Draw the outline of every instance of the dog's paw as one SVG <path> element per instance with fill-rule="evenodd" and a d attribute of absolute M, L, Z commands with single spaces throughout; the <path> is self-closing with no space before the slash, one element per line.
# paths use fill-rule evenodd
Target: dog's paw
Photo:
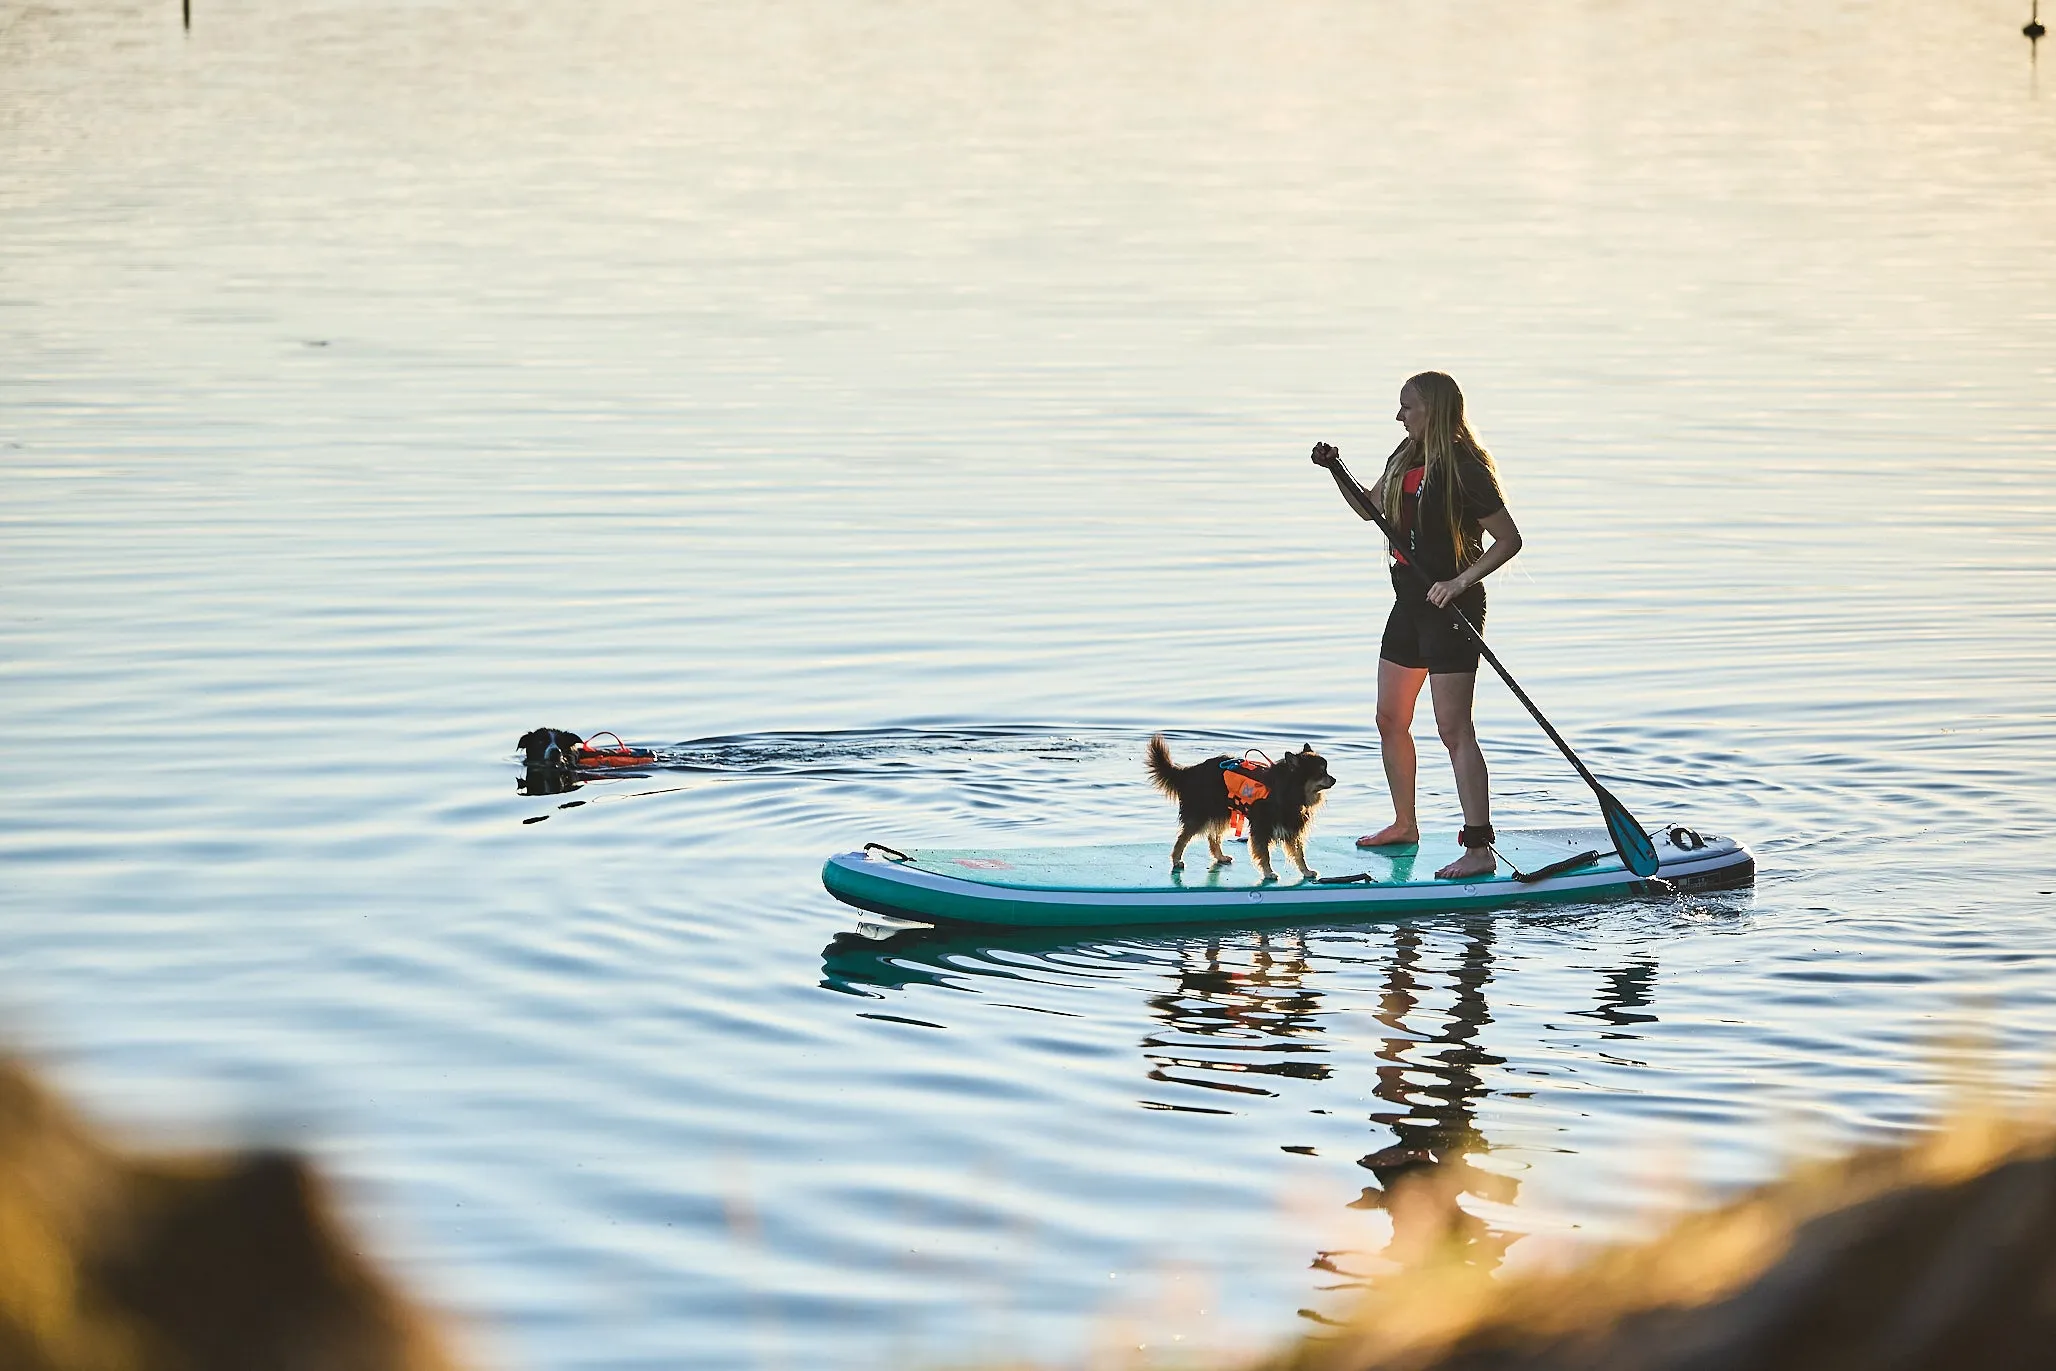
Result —
<path fill-rule="evenodd" d="M 1279 879 L 1274 871 L 1265 868 L 1262 872 L 1262 883 L 1267 884 L 1274 883 Z"/>
<path fill-rule="evenodd" d="M 1170 869 L 1174 872 L 1182 871 L 1185 866 L 1183 859 L 1173 860 L 1170 864 Z"/>
<path fill-rule="evenodd" d="M 1217 868 L 1232 865 L 1234 860 L 1233 856 L 1229 854 L 1223 853 L 1213 857 L 1213 865 Z"/>
<path fill-rule="evenodd" d="M 1319 877 L 1319 873 L 1312 869 L 1302 869 L 1302 876 L 1303 880 L 1310 883 L 1318 881 Z"/>

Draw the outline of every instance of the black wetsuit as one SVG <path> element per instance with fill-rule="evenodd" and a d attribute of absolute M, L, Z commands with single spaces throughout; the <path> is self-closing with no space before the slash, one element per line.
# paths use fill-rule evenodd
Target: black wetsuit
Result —
<path fill-rule="evenodd" d="M 1475 673 L 1481 656 L 1474 641 L 1457 626 L 1448 611 L 1427 603 L 1427 585 L 1453 579 L 1460 568 L 1444 512 L 1444 494 L 1425 476 L 1416 493 L 1403 496 L 1397 529 L 1406 541 L 1396 554 L 1427 573 L 1427 582 L 1397 561 L 1390 570 L 1396 598 L 1381 641 L 1380 657 L 1401 666 L 1427 670 L 1433 674 Z M 1460 519 L 1466 541 L 1475 544 L 1482 536 L 1481 521 L 1501 511 L 1505 505 L 1491 470 L 1466 444 L 1456 448 Z M 1464 591 L 1452 604 L 1478 629 L 1483 629 L 1486 612 L 1486 590 L 1481 582 Z"/>

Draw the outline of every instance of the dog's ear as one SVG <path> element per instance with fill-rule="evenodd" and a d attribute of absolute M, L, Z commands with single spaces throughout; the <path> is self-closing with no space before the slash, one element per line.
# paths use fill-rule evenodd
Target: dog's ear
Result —
<path fill-rule="evenodd" d="M 531 747 L 545 730 L 537 729 L 524 734 L 517 742 L 517 746 L 525 750 Z"/>
<path fill-rule="evenodd" d="M 1313 750 L 1310 743 L 1303 745 L 1302 750 L 1303 753 L 1311 754 Z"/>

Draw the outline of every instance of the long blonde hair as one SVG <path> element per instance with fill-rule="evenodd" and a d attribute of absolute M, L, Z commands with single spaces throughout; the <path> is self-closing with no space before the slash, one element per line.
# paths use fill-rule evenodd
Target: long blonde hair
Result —
<path fill-rule="evenodd" d="M 1428 413 L 1424 436 L 1418 446 L 1410 433 L 1389 456 L 1380 480 L 1379 504 L 1394 520 L 1402 507 L 1404 475 L 1415 465 L 1424 465 L 1423 485 L 1431 485 L 1441 498 L 1441 514 L 1448 527 L 1459 571 L 1482 554 L 1482 538 L 1474 532 L 1467 535 L 1462 518 L 1462 495 L 1457 463 L 1460 450 L 1467 450 L 1498 480 L 1496 464 L 1467 424 L 1462 392 L 1451 376 L 1430 370 L 1413 376 L 1406 381 Z M 1429 516 L 1425 503 L 1420 516 L 1423 524 Z"/>

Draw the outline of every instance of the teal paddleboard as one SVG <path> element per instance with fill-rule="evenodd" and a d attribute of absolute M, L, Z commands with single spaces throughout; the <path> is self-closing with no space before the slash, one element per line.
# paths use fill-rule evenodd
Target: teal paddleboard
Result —
<path fill-rule="evenodd" d="M 1737 886 L 1754 881 L 1755 859 L 1736 841 L 1675 826 L 1654 837 L 1660 865 L 1654 878 L 1639 878 L 1621 864 L 1603 827 L 1500 831 L 1496 845 L 1501 859 L 1495 874 L 1461 880 L 1438 880 L 1433 873 L 1460 855 L 1453 837 L 1427 840 L 1415 848 L 1364 852 L 1342 837 L 1309 839 L 1307 855 L 1324 881 L 1303 881 L 1280 850 L 1272 850 L 1281 878 L 1264 883 L 1241 844 L 1230 844 L 1232 864 L 1214 869 L 1198 844 L 1180 873 L 1169 869 L 1169 842 L 1017 848 L 892 849 L 876 843 L 828 859 L 822 882 L 834 897 L 861 910 L 916 922 L 1045 928 L 1374 918 L 1382 915 L 1501 907 L 1534 902 L 1601 899 L 1642 893 Z"/>

